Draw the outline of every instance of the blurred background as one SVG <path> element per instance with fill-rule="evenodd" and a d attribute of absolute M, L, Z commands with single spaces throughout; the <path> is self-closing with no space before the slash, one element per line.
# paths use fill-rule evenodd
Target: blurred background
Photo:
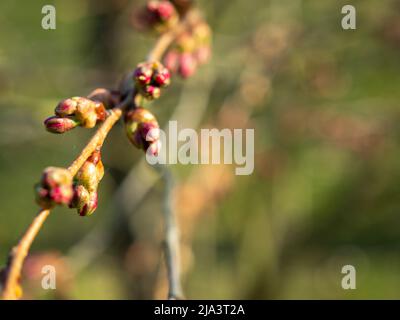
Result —
<path fill-rule="evenodd" d="M 197 1 L 214 31 L 212 61 L 186 82 L 174 76 L 172 86 L 150 108 L 162 124 L 175 119 L 184 127 L 205 128 L 255 128 L 255 170 L 251 176 L 235 176 L 234 167 L 225 165 L 195 166 L 175 165 L 171 167 L 175 178 L 174 203 L 181 232 L 182 277 L 186 296 L 195 299 L 315 299 L 400 298 L 400 104 L 400 1 L 352 0 L 357 12 L 357 29 L 344 31 L 341 26 L 341 8 L 350 1 L 288 0 L 243 0 L 221 1 Z M 130 22 L 132 10 L 145 2 L 122 0 L 21 1 L 1 0 L 0 8 L 0 261 L 4 265 L 10 249 L 30 223 L 38 208 L 34 201 L 33 186 L 46 166 L 68 166 L 94 132 L 80 128 L 63 135 L 53 135 L 46 132 L 42 123 L 61 99 L 87 94 L 96 87 L 115 87 L 122 75 L 142 61 L 154 42 L 154 35 L 133 30 Z M 120 123 L 113 129 L 102 150 L 106 174 L 100 186 L 99 208 L 92 217 L 81 218 L 72 209 L 56 208 L 34 243 L 24 271 L 24 299 L 166 299 L 167 284 L 162 252 L 163 229 L 162 208 L 164 186 L 157 173 L 142 160 L 143 153 L 131 146 Z M 57 9 L 57 30 L 41 29 L 41 8 L 48 3 Z M 47 264 L 55 265 L 57 272 L 57 290 L 43 290 L 41 268 Z M 341 269 L 347 263 L 357 268 L 356 290 L 343 290 Z"/>

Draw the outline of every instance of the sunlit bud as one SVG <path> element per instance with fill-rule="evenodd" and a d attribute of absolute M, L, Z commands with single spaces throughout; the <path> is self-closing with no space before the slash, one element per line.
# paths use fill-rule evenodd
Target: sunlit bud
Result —
<path fill-rule="evenodd" d="M 66 117 L 64 116 L 72 115 L 75 113 L 78 103 L 74 98 L 69 98 L 60 102 L 55 109 L 55 114 L 61 117 Z"/>
<path fill-rule="evenodd" d="M 127 113 L 125 120 L 126 131 L 129 139 L 135 146 L 146 151 L 149 146 L 153 143 L 159 140 L 160 131 L 159 130 L 159 126 L 154 116 L 150 112 L 145 109 L 141 108 L 137 108 Z"/>
<path fill-rule="evenodd" d="M 97 123 L 98 117 L 96 110 L 95 110 L 88 112 L 84 115 L 81 118 L 82 123 L 81 125 L 86 128 L 91 128 L 95 127 Z"/>
<path fill-rule="evenodd" d="M 88 199 L 84 202 L 80 202 L 78 207 L 77 208 L 78 212 L 80 216 L 88 216 L 94 213 L 94 212 L 97 208 L 98 204 L 98 195 L 97 191 L 96 191 L 89 193 Z"/>
<path fill-rule="evenodd" d="M 160 88 L 152 85 L 147 85 L 143 90 L 143 96 L 150 100 L 157 99 L 160 97 L 161 93 L 161 92 Z"/>
<path fill-rule="evenodd" d="M 195 72 L 197 68 L 197 64 L 196 60 L 192 54 L 188 53 L 184 53 L 180 56 L 179 63 L 179 73 L 183 78 L 187 78 L 193 75 Z"/>
<path fill-rule="evenodd" d="M 165 87 L 169 85 L 170 83 L 170 73 L 168 69 L 163 66 L 161 66 L 155 71 L 154 75 L 154 79 L 155 83 L 161 87 Z"/>
<path fill-rule="evenodd" d="M 75 178 L 77 182 L 77 184 L 82 185 L 91 192 L 97 189 L 98 183 L 99 182 L 97 176 L 96 165 L 88 161 L 86 161 L 82 166 L 78 172 Z"/>
<path fill-rule="evenodd" d="M 74 195 L 69 205 L 70 208 L 75 208 L 82 207 L 89 199 L 89 193 L 87 189 L 82 185 L 75 185 L 74 188 Z"/>
<path fill-rule="evenodd" d="M 153 74 L 153 70 L 150 63 L 143 63 L 141 65 L 140 63 L 134 72 L 134 78 L 137 84 L 142 85 L 142 86 L 145 85 L 150 84 Z"/>
<path fill-rule="evenodd" d="M 59 134 L 64 133 L 78 126 L 79 124 L 80 123 L 68 117 L 63 118 L 55 116 L 47 118 L 44 122 L 44 124 L 46 128 L 46 130 L 52 133 L 57 133 Z"/>
<path fill-rule="evenodd" d="M 97 115 L 96 111 L 97 103 L 89 99 L 82 97 L 74 97 L 76 98 L 72 98 L 77 101 L 77 105 L 75 113 L 76 118 L 80 122 L 82 126 L 87 128 L 91 128 L 95 126 L 97 121 Z"/>
<path fill-rule="evenodd" d="M 104 168 L 103 164 L 101 160 L 101 152 L 98 150 L 97 150 L 92 153 L 92 154 L 87 160 L 87 162 L 89 162 L 95 165 L 96 175 L 98 183 L 103 177 L 104 175 Z"/>
<path fill-rule="evenodd" d="M 70 186 L 60 185 L 62 186 L 55 187 L 50 190 L 49 195 L 51 200 L 58 204 L 68 205 L 70 202 L 73 196 L 73 194 L 72 190 Z"/>

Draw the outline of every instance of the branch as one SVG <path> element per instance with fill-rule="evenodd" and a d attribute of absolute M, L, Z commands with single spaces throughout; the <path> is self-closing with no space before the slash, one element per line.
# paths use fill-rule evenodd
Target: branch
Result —
<path fill-rule="evenodd" d="M 42 209 L 35 218 L 22 237 L 17 245 L 12 250 L 9 257 L 6 272 L 6 277 L 2 297 L 6 300 L 18 299 L 17 293 L 19 286 L 19 280 L 21 276 L 21 272 L 24 261 L 35 238 L 40 230 L 46 219 L 50 214 L 50 210 L 46 210 Z M 120 119 L 122 112 L 126 105 L 130 104 L 135 97 L 135 89 L 132 88 L 127 97 L 121 104 L 109 111 L 108 118 L 104 121 L 88 143 L 77 157 L 68 168 L 72 175 L 75 175 L 83 164 L 96 148 L 102 145 L 108 134 L 116 122 Z M 187 26 L 192 19 L 199 15 L 187 13 L 189 14 L 171 30 L 161 35 L 158 39 L 153 48 L 148 56 L 148 61 L 160 60 L 165 52 L 173 41 Z"/>
<path fill-rule="evenodd" d="M 163 174 L 163 178 L 165 182 L 164 206 L 163 210 L 164 216 L 165 230 L 164 251 L 168 277 L 169 288 L 168 299 L 172 300 L 184 298 L 180 279 L 180 257 L 179 234 L 179 230 L 176 221 L 175 213 L 173 209 L 172 200 L 172 192 L 174 184 L 172 173 L 168 167 L 165 165 L 161 167 Z"/>

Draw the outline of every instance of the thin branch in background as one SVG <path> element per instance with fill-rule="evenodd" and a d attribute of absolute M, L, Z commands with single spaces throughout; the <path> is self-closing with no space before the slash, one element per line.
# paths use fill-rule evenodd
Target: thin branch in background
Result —
<path fill-rule="evenodd" d="M 164 249 L 165 261 L 167 270 L 169 287 L 168 299 L 183 299 L 183 293 L 181 283 L 181 274 L 180 270 L 181 266 L 179 238 L 179 229 L 177 225 L 175 212 L 173 207 L 172 198 L 172 193 L 174 185 L 174 181 L 172 173 L 168 166 L 164 165 L 160 169 L 163 173 L 163 179 L 165 184 L 164 189 L 164 194 L 163 205 L 165 237 L 164 242 Z"/>

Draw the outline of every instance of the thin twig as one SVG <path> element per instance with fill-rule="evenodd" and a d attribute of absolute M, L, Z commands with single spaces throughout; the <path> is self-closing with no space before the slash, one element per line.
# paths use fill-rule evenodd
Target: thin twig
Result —
<path fill-rule="evenodd" d="M 172 174 L 168 166 L 164 165 L 161 168 L 165 185 L 164 196 L 163 211 L 164 215 L 165 231 L 164 250 L 166 267 L 167 267 L 168 280 L 169 286 L 168 299 L 183 299 L 183 293 L 181 285 L 180 272 L 181 263 L 180 258 L 179 231 L 176 221 L 175 212 L 173 209 L 172 198 L 172 191 L 174 186 L 174 182 Z"/>
<path fill-rule="evenodd" d="M 7 267 L 5 283 L 2 296 L 4 300 L 17 299 L 16 290 L 21 274 L 23 263 L 35 238 L 46 219 L 50 215 L 50 210 L 41 210 L 20 240 L 17 246 L 12 249 Z M 132 88 L 129 94 L 129 99 L 125 99 L 120 105 L 109 111 L 109 115 L 79 155 L 68 168 L 72 175 L 76 174 L 82 165 L 96 148 L 102 145 L 109 132 L 122 115 L 122 109 L 134 99 L 134 88 Z M 186 18 L 181 22 L 172 30 L 161 35 L 158 39 L 153 49 L 148 56 L 148 61 L 156 60 L 160 60 L 163 54 L 178 34 L 184 30 L 189 20 Z M 192 19 L 192 15 L 188 15 L 188 18 Z"/>

